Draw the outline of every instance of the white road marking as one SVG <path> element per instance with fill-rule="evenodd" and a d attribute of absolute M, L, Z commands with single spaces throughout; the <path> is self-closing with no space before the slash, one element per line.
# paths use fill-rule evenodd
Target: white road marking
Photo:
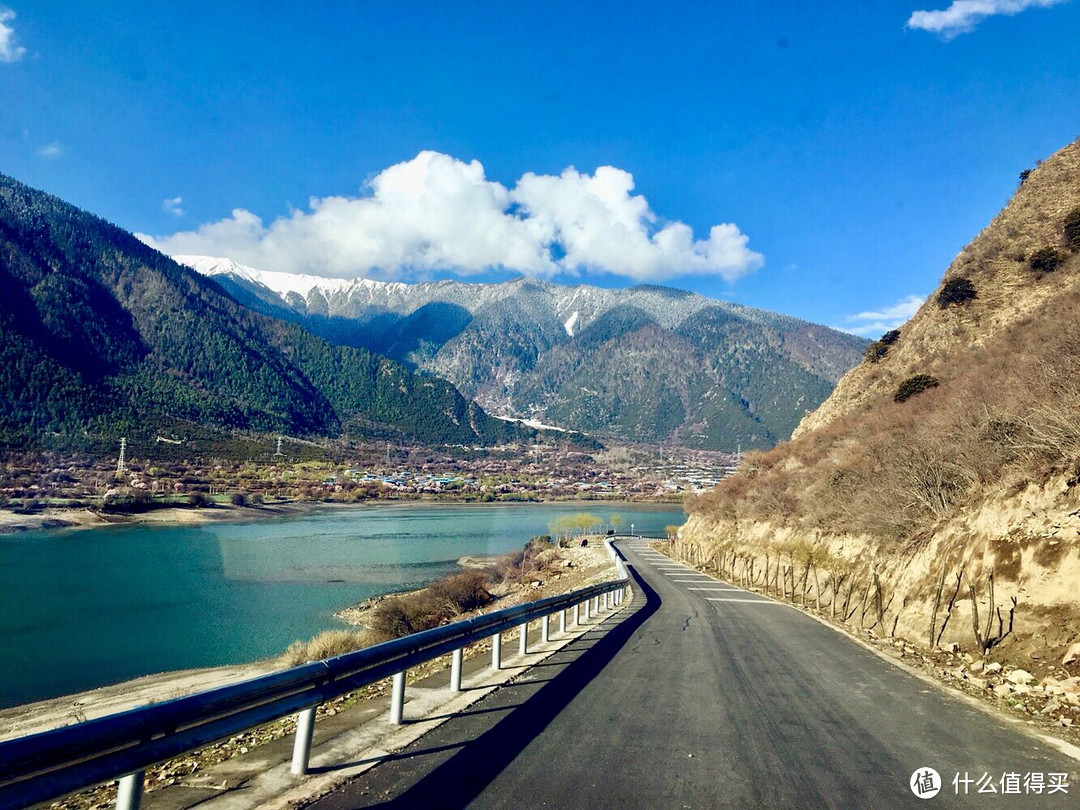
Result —
<path fill-rule="evenodd" d="M 718 591 L 737 592 L 745 592 L 738 588 L 724 587 L 689 587 L 685 590 L 692 591 L 710 591 L 714 592 Z"/>
<path fill-rule="evenodd" d="M 721 598 L 715 597 L 706 597 L 706 601 L 715 602 L 732 602 L 751 603 L 772 605 L 783 606 L 787 606 L 782 603 L 766 599 L 744 598 L 731 598 L 725 597 Z"/>

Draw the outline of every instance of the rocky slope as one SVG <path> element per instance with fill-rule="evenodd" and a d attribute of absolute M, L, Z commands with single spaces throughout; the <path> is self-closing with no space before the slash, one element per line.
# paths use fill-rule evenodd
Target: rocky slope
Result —
<path fill-rule="evenodd" d="M 1039 283 L 1042 274 L 1032 269 L 1031 260 L 1038 250 L 1050 247 L 1064 250 L 1062 228 L 1068 213 L 1076 207 L 1080 177 L 1080 145 L 1073 143 L 1028 173 L 1011 201 L 978 236 L 960 252 L 946 271 L 938 289 L 902 330 L 903 339 L 888 350 L 888 362 L 859 364 L 843 377 L 829 398 L 798 425 L 795 436 L 827 424 L 886 394 L 891 395 L 901 380 L 926 368 L 928 364 L 963 355 L 1002 334 L 1007 328 L 1030 316 L 1049 300 L 1061 294 L 1066 276 L 1055 277 L 1058 283 Z M 977 295 L 971 305 L 942 307 L 936 298 L 947 283 L 963 278 L 973 283 Z"/>
<path fill-rule="evenodd" d="M 525 418 L 623 440 L 678 443 L 685 446 L 727 450 L 770 446 L 789 435 L 803 414 L 823 400 L 841 374 L 857 361 L 866 342 L 821 326 L 664 287 L 642 286 L 619 290 L 582 286 L 569 287 L 524 278 L 500 284 L 474 284 L 444 281 L 412 285 L 365 280 L 346 281 L 262 271 L 209 257 L 177 256 L 178 260 L 213 278 L 241 302 L 260 311 L 295 320 L 336 343 L 366 348 L 449 380 L 495 414 Z"/>
<path fill-rule="evenodd" d="M 679 542 L 682 555 L 764 583 L 766 565 L 775 590 L 807 591 L 807 602 L 842 621 L 926 645 L 954 643 L 977 656 L 1004 657 L 1041 677 L 1064 667 L 1075 676 L 1080 660 L 1066 653 L 1080 638 L 1080 156 L 1080 141 L 1069 145 L 1027 174 L 1012 201 L 949 267 L 938 290 L 906 326 L 873 346 L 864 362 L 847 374 L 819 410 L 805 419 L 792 442 L 747 460 L 739 474 L 690 505 L 691 516 Z"/>

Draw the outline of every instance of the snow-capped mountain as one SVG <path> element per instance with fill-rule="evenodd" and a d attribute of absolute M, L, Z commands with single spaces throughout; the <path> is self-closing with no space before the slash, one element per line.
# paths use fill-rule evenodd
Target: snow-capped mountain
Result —
<path fill-rule="evenodd" d="M 688 317 L 708 306 L 721 306 L 755 322 L 775 317 L 770 313 L 712 300 L 699 295 L 662 287 L 642 286 L 616 290 L 583 285 L 566 286 L 525 278 L 498 284 L 470 283 L 447 280 L 413 284 L 362 279 L 347 280 L 263 270 L 239 264 L 229 259 L 203 256 L 177 255 L 174 259 L 209 277 L 226 277 L 264 287 L 276 295 L 283 303 L 300 313 L 355 318 L 372 309 L 407 315 L 434 301 L 458 305 L 473 313 L 496 302 L 518 296 L 524 286 L 533 286 L 544 291 L 569 336 L 585 328 L 603 313 L 618 305 L 633 305 L 648 313 L 655 322 L 668 329 L 676 328 Z"/>
<path fill-rule="evenodd" d="M 364 347 L 447 379 L 491 412 L 629 440 L 678 442 L 686 445 L 724 449 L 769 445 L 787 436 L 804 413 L 826 397 L 837 379 L 858 360 L 865 342 L 823 326 L 666 287 L 645 285 L 621 289 L 559 285 L 527 277 L 496 284 L 440 281 L 412 284 L 364 279 L 347 280 L 275 272 L 248 267 L 223 258 L 178 255 L 175 259 L 216 280 L 241 302 L 266 313 L 302 322 L 317 334 L 341 344 Z"/>

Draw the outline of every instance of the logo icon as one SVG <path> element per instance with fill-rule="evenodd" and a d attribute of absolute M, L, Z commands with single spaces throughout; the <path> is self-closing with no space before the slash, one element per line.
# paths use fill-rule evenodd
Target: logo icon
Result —
<path fill-rule="evenodd" d="M 941 779 L 937 771 L 928 767 L 918 768 L 912 775 L 909 784 L 914 795 L 922 799 L 928 799 L 937 795 L 942 787 Z"/>

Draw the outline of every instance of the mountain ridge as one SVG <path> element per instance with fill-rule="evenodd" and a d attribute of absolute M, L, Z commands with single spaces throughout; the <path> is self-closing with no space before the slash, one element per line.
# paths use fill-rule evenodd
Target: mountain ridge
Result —
<path fill-rule="evenodd" d="M 368 280 L 323 279 L 254 269 L 226 259 L 180 255 L 177 260 L 218 281 L 238 300 L 268 313 L 297 321 L 333 342 L 367 348 L 448 380 L 494 414 L 543 422 L 625 441 L 669 442 L 712 449 L 769 446 L 788 435 L 806 410 L 820 403 L 843 372 L 859 359 L 866 341 L 792 317 L 712 299 L 687 291 L 650 284 L 615 290 L 585 285 L 567 286 L 527 277 L 491 284 L 447 280 L 414 284 Z M 590 394 L 574 374 L 590 378 L 599 391 Z M 756 384 L 757 378 L 771 379 L 766 391 Z M 665 407 L 683 415 L 673 421 Z M 640 338 L 651 328 L 652 344 Z M 708 393 L 718 403 L 696 399 Z"/>

